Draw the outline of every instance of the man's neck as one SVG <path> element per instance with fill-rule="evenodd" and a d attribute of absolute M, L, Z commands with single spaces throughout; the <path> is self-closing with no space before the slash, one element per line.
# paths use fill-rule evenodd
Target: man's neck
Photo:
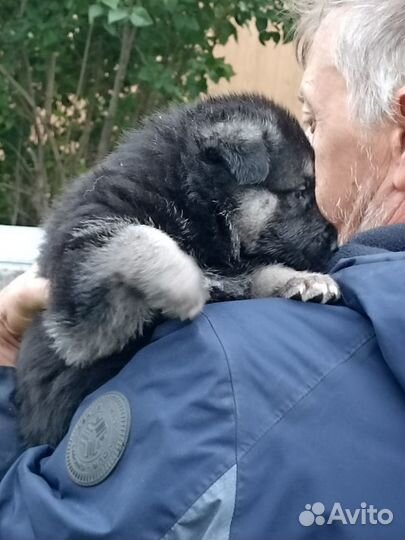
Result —
<path fill-rule="evenodd" d="M 390 189 L 385 191 L 381 188 L 372 198 L 367 200 L 366 194 L 359 196 L 353 208 L 349 218 L 343 223 L 339 231 L 339 244 L 342 245 L 348 242 L 357 234 L 380 227 L 391 225 L 405 224 L 405 198 L 404 193 L 399 191 Z"/>

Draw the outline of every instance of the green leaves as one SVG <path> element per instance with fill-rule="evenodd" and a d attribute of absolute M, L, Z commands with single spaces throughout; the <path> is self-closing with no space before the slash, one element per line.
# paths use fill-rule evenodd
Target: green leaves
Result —
<path fill-rule="evenodd" d="M 119 0 L 101 0 L 101 3 L 114 10 L 117 9 L 117 8 L 119 4 Z"/>
<path fill-rule="evenodd" d="M 178 0 L 163 0 L 163 4 L 169 11 L 174 12 L 176 9 L 178 5 Z"/>
<path fill-rule="evenodd" d="M 95 18 L 96 18 L 100 16 L 104 13 L 104 10 L 102 6 L 97 4 L 94 4 L 89 7 L 88 13 L 89 23 L 93 25 Z"/>
<path fill-rule="evenodd" d="M 118 8 L 116 9 L 110 9 L 108 13 L 108 23 L 110 24 L 127 19 L 129 14 L 127 9 Z"/>
<path fill-rule="evenodd" d="M 36 143 L 32 117 L 27 115 L 26 104 L 20 94 L 4 77 L 0 77 L 0 136 L 6 156 L 0 163 L 0 220 L 6 222 L 13 219 L 20 224 L 37 224 L 41 209 L 34 208 L 33 202 L 38 199 L 37 171 L 33 165 L 33 157 L 38 161 L 43 153 L 43 168 L 49 179 L 49 193 L 43 194 L 45 201 L 56 195 L 65 180 L 79 174 L 94 162 L 102 129 L 108 112 L 123 43 L 125 25 L 133 25 L 141 30 L 137 34 L 119 93 L 119 102 L 110 143 L 112 148 L 121 131 L 149 113 L 174 101 L 189 101 L 208 91 L 209 83 L 231 78 L 234 71 L 224 58 L 218 58 L 217 44 L 225 45 L 231 37 L 236 38 L 240 27 L 256 26 L 261 44 L 285 41 L 292 37 L 293 19 L 284 8 L 284 0 L 88 0 L 51 0 L 40 2 L 27 2 L 23 18 L 17 16 L 21 2 L 13 0 L 0 0 L 0 62 L 28 93 L 34 92 L 37 106 L 43 112 L 50 71 L 50 58 L 56 52 L 55 79 L 50 126 L 61 160 L 56 160 L 50 138 L 43 137 L 42 146 Z M 75 112 L 69 97 L 74 95 L 81 77 L 80 94 L 75 101 Z M 21 194 L 14 190 L 16 171 L 20 174 Z M 22 204 L 17 217 L 12 217 L 16 199 Z M 5 205 L 2 197 L 5 185 L 9 186 Z M 70 128 L 63 131 L 61 125 Z"/>
<path fill-rule="evenodd" d="M 256 22 L 256 27 L 259 32 L 261 32 L 266 30 L 268 25 L 268 21 L 266 17 L 257 17 Z"/>
<path fill-rule="evenodd" d="M 140 6 L 133 7 L 132 10 L 126 7 L 120 6 L 119 0 L 100 0 L 100 3 L 91 5 L 88 12 L 89 21 L 91 25 L 97 17 L 107 14 L 107 21 L 108 25 L 113 25 L 116 23 L 123 21 L 128 20 L 136 27 L 147 27 L 153 25 L 153 20 L 150 14 L 144 7 Z M 117 35 L 114 30 L 111 35 Z M 167 0 L 173 2 L 178 0 Z M 173 3 L 171 7 L 176 7 Z M 109 33 L 111 33 L 108 28 Z"/>
<path fill-rule="evenodd" d="M 145 27 L 149 26 L 153 24 L 153 20 L 148 12 L 145 8 L 138 6 L 140 7 L 134 7 L 130 16 L 130 20 L 132 24 L 136 27 Z"/>
<path fill-rule="evenodd" d="M 222 45 L 226 44 L 232 35 L 237 41 L 237 30 L 233 24 L 229 21 L 221 21 L 215 29 L 215 33 L 217 38 L 217 42 Z"/>
<path fill-rule="evenodd" d="M 261 31 L 259 34 L 259 40 L 262 45 L 266 45 L 267 42 L 271 40 L 275 42 L 274 43 L 278 44 L 280 42 L 281 36 L 279 32 L 275 31 L 267 32 L 269 31 Z"/>

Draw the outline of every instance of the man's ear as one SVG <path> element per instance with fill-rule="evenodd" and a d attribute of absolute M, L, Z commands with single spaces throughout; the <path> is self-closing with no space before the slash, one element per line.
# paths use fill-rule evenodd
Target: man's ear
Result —
<path fill-rule="evenodd" d="M 270 168 L 268 152 L 265 145 L 262 132 L 258 127 L 247 124 L 241 124 L 229 122 L 215 125 L 205 131 L 203 139 L 203 156 L 206 161 L 213 163 L 222 164 L 234 177 L 239 185 L 251 185 L 263 183 L 268 176 Z"/>
<path fill-rule="evenodd" d="M 405 86 L 397 92 L 397 125 L 394 130 L 392 142 L 393 161 L 397 164 L 395 177 L 394 178 L 394 187 L 399 191 L 405 192 Z"/>

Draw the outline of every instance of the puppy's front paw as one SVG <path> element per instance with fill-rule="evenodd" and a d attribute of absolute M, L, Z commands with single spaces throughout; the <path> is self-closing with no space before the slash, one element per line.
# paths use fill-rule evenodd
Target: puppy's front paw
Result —
<path fill-rule="evenodd" d="M 202 310 L 208 298 L 208 293 L 204 286 L 203 277 L 199 269 L 191 267 L 183 270 L 172 280 L 162 292 L 160 309 L 165 316 L 172 318 L 178 318 L 182 320 L 194 319 Z"/>
<path fill-rule="evenodd" d="M 341 294 L 339 287 L 335 281 L 328 275 L 313 273 L 301 272 L 303 273 L 297 273 L 295 276 L 288 280 L 279 292 L 279 296 L 286 298 L 297 299 L 305 302 L 309 301 L 323 303 L 333 302 L 339 299 Z"/>
<path fill-rule="evenodd" d="M 179 250 L 179 252 L 170 263 L 166 263 L 162 269 L 160 274 L 156 276 L 156 281 L 153 293 L 147 296 L 148 305 L 154 309 L 158 310 L 165 316 L 171 318 L 178 318 L 182 320 L 194 319 L 202 310 L 208 298 L 208 293 L 204 283 L 204 278 L 200 269 L 192 258 Z"/>

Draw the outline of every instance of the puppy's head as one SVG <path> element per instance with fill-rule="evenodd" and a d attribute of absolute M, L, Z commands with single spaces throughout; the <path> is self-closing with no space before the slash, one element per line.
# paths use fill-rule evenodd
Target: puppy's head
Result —
<path fill-rule="evenodd" d="M 183 156 L 185 167 L 188 172 L 188 191 L 195 204 L 204 204 L 207 210 L 221 218 L 226 214 L 232 233 L 237 235 L 240 248 L 240 257 L 258 263 L 282 262 L 297 269 L 321 270 L 336 248 L 336 232 L 320 213 L 315 200 L 314 156 L 312 148 L 299 124 L 289 113 L 266 98 L 254 95 L 214 98 L 189 108 L 188 142 Z"/>

